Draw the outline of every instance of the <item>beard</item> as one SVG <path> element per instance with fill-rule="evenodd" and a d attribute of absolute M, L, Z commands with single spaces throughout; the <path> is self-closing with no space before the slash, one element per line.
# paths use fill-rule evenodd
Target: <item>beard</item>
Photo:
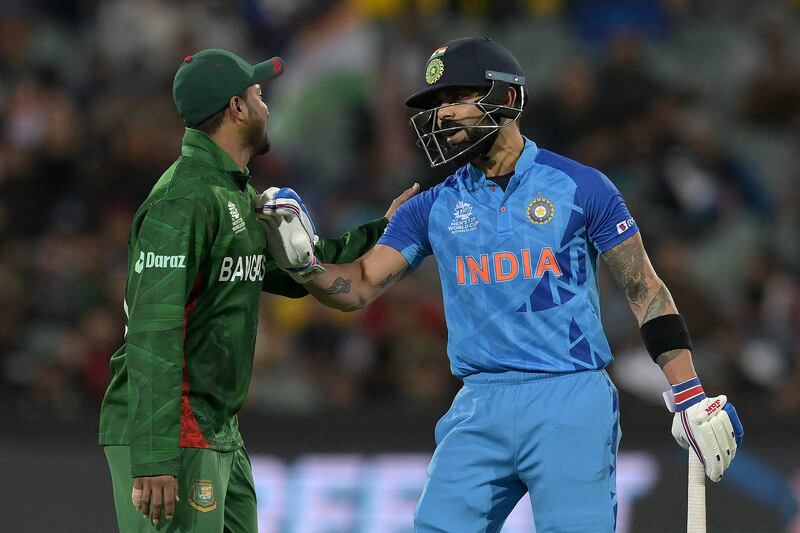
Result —
<path fill-rule="evenodd" d="M 485 129 L 450 121 L 445 121 L 442 125 L 442 129 L 453 128 L 461 128 L 465 135 L 463 140 L 456 143 L 451 143 L 448 139 L 446 143 L 448 154 L 460 154 L 451 161 L 452 166 L 459 167 L 476 160 L 482 157 L 489 150 L 496 140 L 498 132 L 496 131 L 490 132 Z M 458 134 L 458 131 L 453 130 L 453 133 Z"/>
<path fill-rule="evenodd" d="M 266 121 L 253 121 L 248 126 L 245 136 L 246 143 L 251 149 L 254 156 L 267 153 L 271 147 L 271 143 L 266 130 Z"/>

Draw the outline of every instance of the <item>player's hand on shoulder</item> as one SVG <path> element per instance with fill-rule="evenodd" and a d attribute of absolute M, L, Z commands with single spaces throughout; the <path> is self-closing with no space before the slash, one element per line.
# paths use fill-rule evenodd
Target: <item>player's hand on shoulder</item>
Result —
<path fill-rule="evenodd" d="M 671 410 L 675 412 L 672 425 L 672 435 L 684 449 L 691 449 L 697 454 L 704 466 L 706 475 L 713 481 L 718 482 L 735 457 L 737 449 L 743 439 L 743 427 L 736 411 L 725 395 L 709 398 L 705 396 L 699 381 L 696 377 L 685 384 L 673 386 L 673 390 L 665 393 L 665 398 Z M 688 399 L 684 399 L 689 395 L 693 395 Z M 682 385 L 685 390 L 681 391 Z"/>
<path fill-rule="evenodd" d="M 391 219 L 398 208 L 409 199 L 415 195 L 419 192 L 420 188 L 419 184 L 415 182 L 412 186 L 407 189 L 392 201 L 389 208 L 384 216 L 390 221 Z"/>
<path fill-rule="evenodd" d="M 290 188 L 271 187 L 255 199 L 253 203 L 257 218 L 264 222 L 266 238 L 270 253 L 279 267 L 288 272 L 293 279 L 300 283 L 306 283 L 325 270 L 314 255 L 314 247 L 319 239 L 307 209 L 297 193 Z"/>

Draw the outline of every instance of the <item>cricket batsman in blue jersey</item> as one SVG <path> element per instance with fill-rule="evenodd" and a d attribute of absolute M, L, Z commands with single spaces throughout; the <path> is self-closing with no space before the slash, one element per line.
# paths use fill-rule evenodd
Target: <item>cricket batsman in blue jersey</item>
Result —
<path fill-rule="evenodd" d="M 614 184 L 603 173 L 540 147 L 520 134 L 518 121 L 526 101 L 526 80 L 518 61 L 505 47 L 485 37 L 452 40 L 432 53 L 425 69 L 426 88 L 408 98 L 407 105 L 418 110 L 410 122 L 432 167 L 452 162 L 461 167 L 442 183 L 414 197 L 400 207 L 376 246 L 352 264 L 322 265 L 313 255 L 315 232 L 300 199 L 289 189 L 272 189 L 259 214 L 266 221 L 268 243 L 275 260 L 321 302 L 348 311 L 366 306 L 432 254 L 436 257 L 441 278 L 448 331 L 448 354 L 453 373 L 464 385 L 435 429 L 436 448 L 415 516 L 415 531 L 465 533 L 498 531 L 520 498 L 529 491 L 537 532 L 610 532 L 616 528 L 615 462 L 620 436 L 618 394 L 605 370 L 613 358 L 601 325 L 597 275 L 598 255 L 602 257 L 621 286 L 639 324 L 643 343 L 672 386 L 665 396 L 674 415 L 672 433 L 680 445 L 697 453 L 709 478 L 718 482 L 734 457 L 744 431 L 735 410 L 724 396 L 706 397 L 692 364 L 690 334 L 666 286 L 658 277 L 644 249 L 638 226 Z"/>

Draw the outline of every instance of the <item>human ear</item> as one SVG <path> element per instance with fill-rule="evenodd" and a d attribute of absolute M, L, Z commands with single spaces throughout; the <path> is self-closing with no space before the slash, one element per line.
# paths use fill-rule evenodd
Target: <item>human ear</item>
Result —
<path fill-rule="evenodd" d="M 514 107 L 514 103 L 515 104 L 518 97 L 518 93 L 514 87 L 510 87 L 508 88 L 507 99 L 505 105 L 509 107 Z"/>

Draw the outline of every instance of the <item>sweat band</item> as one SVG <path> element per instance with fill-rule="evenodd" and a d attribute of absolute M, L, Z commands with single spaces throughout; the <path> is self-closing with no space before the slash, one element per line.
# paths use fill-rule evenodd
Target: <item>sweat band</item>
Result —
<path fill-rule="evenodd" d="M 688 330 L 682 316 L 678 314 L 661 315 L 646 322 L 641 326 L 640 331 L 643 342 L 648 352 L 654 361 L 662 354 L 669 351 L 679 349 L 691 349 L 692 345 Z"/>
<path fill-rule="evenodd" d="M 671 388 L 674 402 L 675 412 L 681 412 L 706 398 L 703 387 L 700 382 L 699 378 L 695 377 L 676 385 L 672 385 Z"/>

